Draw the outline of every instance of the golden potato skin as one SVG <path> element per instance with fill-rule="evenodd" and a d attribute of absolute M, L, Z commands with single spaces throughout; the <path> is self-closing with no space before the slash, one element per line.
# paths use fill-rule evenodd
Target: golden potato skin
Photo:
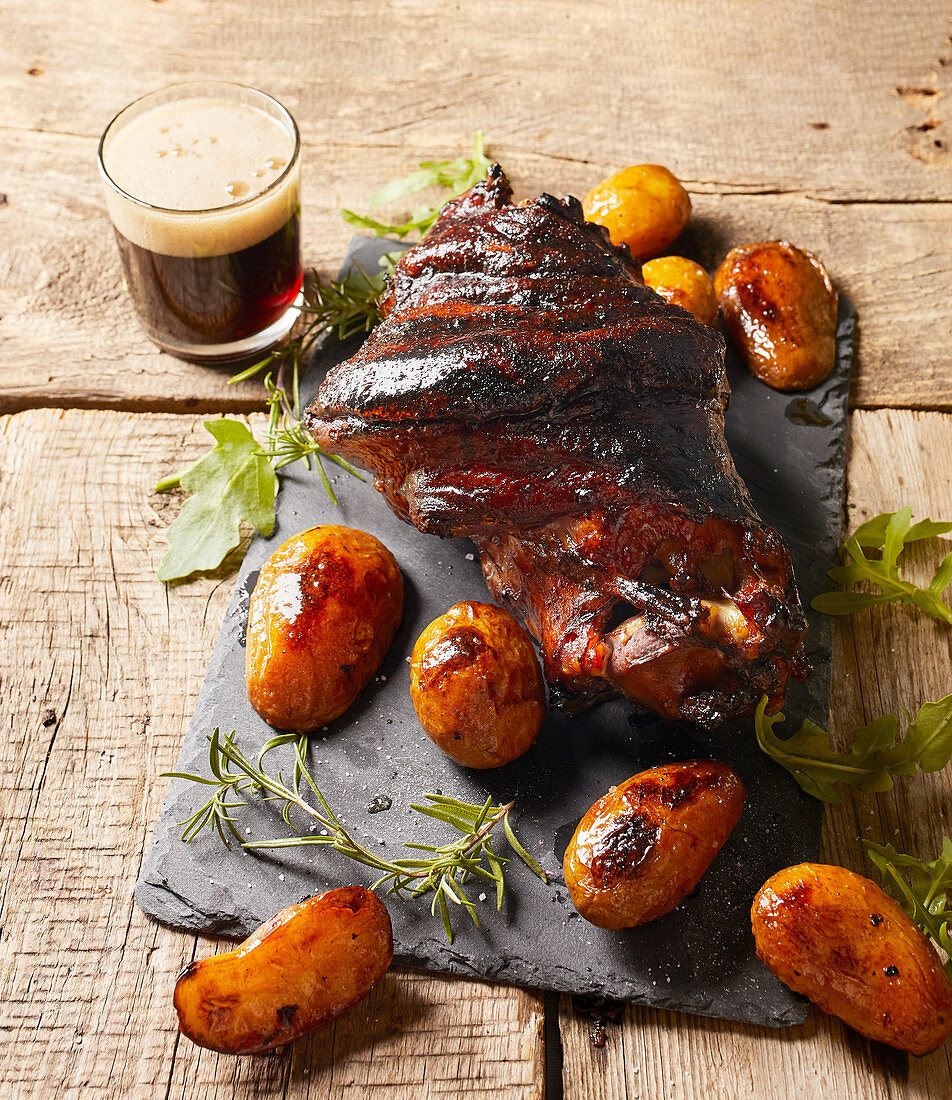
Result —
<path fill-rule="evenodd" d="M 586 220 L 602 225 L 608 230 L 613 244 L 628 246 L 634 258 L 640 260 L 657 255 L 670 245 L 681 233 L 691 214 L 691 200 L 684 188 L 673 174 L 664 166 L 648 164 L 628 167 L 603 180 L 592 189 L 583 201 L 583 210 Z"/>
<path fill-rule="evenodd" d="M 341 1016 L 366 996 L 387 970 L 393 958 L 391 922 L 384 904 L 370 891 L 360 887 L 346 887 L 324 893 L 279 912 L 233 951 L 192 962 L 182 971 L 175 986 L 174 1003 L 182 1033 L 198 1045 L 227 1054 L 258 1054 L 293 1040 Z"/>
<path fill-rule="evenodd" d="M 644 283 L 670 304 L 677 305 L 694 315 L 697 320 L 706 325 L 713 325 L 717 317 L 718 305 L 713 282 L 704 269 L 691 260 L 677 256 L 665 256 L 646 262 L 641 269 Z"/>
<path fill-rule="evenodd" d="M 563 858 L 565 881 L 576 909 L 588 922 L 607 929 L 630 928 L 653 920 L 672 910 L 695 887 L 741 817 L 746 794 L 741 778 L 728 766 L 715 761 L 696 760 L 648 769 L 613 788 L 593 805 L 580 822 Z"/>
<path fill-rule="evenodd" d="M 403 582 L 398 566 L 388 549 L 371 534 L 342 526 L 322 525 L 302 532 L 285 542 L 265 563 L 251 598 L 246 639 L 246 676 L 249 699 L 258 713 L 271 725 L 283 730 L 310 732 L 336 718 L 349 707 L 382 662 L 403 616 Z"/>
<path fill-rule="evenodd" d="M 778 872 L 767 881 L 754 899 L 751 916 L 758 956 L 780 980 L 867 1037 L 918 1055 L 926 1053 L 944 1043 L 952 1030 L 952 989 L 935 950 L 900 907 L 872 881 L 843 868 L 816 864 L 801 864 Z"/>
<path fill-rule="evenodd" d="M 807 390 L 821 383 L 831 372 L 835 363 L 835 343 L 838 296 L 822 263 L 816 256 L 785 241 L 758 242 L 733 249 L 714 275 L 714 286 L 729 335 L 752 374 L 773 388 L 784 391 Z"/>
<path fill-rule="evenodd" d="M 500 767 L 522 755 L 534 743 L 545 713 L 545 695 L 540 665 L 528 636 L 509 612 L 490 604 L 469 601 L 458 604 L 432 622 L 419 637 L 411 658 L 411 695 L 419 720 L 434 743 L 460 765 L 481 769 Z"/>

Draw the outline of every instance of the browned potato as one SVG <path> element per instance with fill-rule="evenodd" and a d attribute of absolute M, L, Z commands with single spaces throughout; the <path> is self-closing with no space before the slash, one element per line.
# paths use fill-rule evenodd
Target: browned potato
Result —
<path fill-rule="evenodd" d="M 370 891 L 360 887 L 346 887 L 324 893 L 279 912 L 233 951 L 190 963 L 179 976 L 173 997 L 181 1032 L 198 1045 L 229 1054 L 258 1054 L 293 1040 L 340 1017 L 365 997 L 388 969 L 393 957 L 391 922 L 384 904 Z"/>
<path fill-rule="evenodd" d="M 751 916 L 758 956 L 780 980 L 867 1037 L 916 1054 L 924 1054 L 944 1043 L 952 1030 L 952 987 L 931 944 L 900 908 L 874 882 L 841 867 L 803 863 L 776 873 L 765 883 L 754 900 Z"/>
<path fill-rule="evenodd" d="M 652 921 L 673 909 L 696 885 L 740 819 L 746 794 L 740 777 L 729 767 L 716 761 L 696 760 L 653 768 L 638 774 L 606 793 L 583 817 L 565 853 L 563 864 L 566 884 L 577 911 L 589 922 L 608 929 L 621 929 Z"/>
<path fill-rule="evenodd" d="M 603 180 L 592 189 L 583 201 L 583 209 L 586 220 L 602 225 L 608 230 L 613 244 L 627 244 L 633 257 L 640 260 L 656 255 L 669 246 L 681 233 L 689 218 L 691 210 L 690 197 L 675 176 L 664 166 L 648 164 L 628 167 Z"/>
<path fill-rule="evenodd" d="M 713 325 L 717 314 L 718 304 L 712 280 L 699 265 L 688 259 L 677 256 L 665 256 L 646 262 L 642 268 L 642 275 L 645 283 L 669 303 L 679 306 L 691 313 L 703 324 Z"/>
<path fill-rule="evenodd" d="M 342 526 L 330 525 L 313 527 L 289 539 L 265 563 L 251 598 L 246 641 L 246 673 L 249 701 L 265 720 L 279 729 L 308 733 L 336 718 L 350 706 L 382 662 L 403 616 L 403 582 L 398 566 L 388 549 L 371 534 Z"/>
<path fill-rule="evenodd" d="M 492 605 L 469 601 L 458 604 L 428 626 L 417 640 L 411 659 L 411 695 L 419 720 L 432 740 L 456 762 L 471 768 L 494 768 L 510 763 L 529 749 L 536 739 L 546 709 L 541 669 L 527 634 L 507 611 Z"/>
<path fill-rule="evenodd" d="M 785 241 L 754 243 L 733 249 L 714 275 L 714 286 L 730 337 L 753 375 L 772 387 L 783 391 L 811 389 L 829 376 L 835 363 L 835 342 L 838 296 L 823 265 L 816 256 Z"/>

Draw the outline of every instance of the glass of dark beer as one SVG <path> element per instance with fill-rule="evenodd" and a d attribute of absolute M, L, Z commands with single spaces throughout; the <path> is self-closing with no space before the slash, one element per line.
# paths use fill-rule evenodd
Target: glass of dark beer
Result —
<path fill-rule="evenodd" d="M 286 336 L 298 315 L 295 306 L 302 284 L 300 240 L 300 136 L 293 118 L 279 102 L 255 89 L 220 81 L 177 85 L 148 95 L 127 106 L 109 124 L 99 145 L 98 163 L 129 289 L 144 330 L 160 348 L 183 359 L 204 362 L 236 362 L 268 349 Z"/>

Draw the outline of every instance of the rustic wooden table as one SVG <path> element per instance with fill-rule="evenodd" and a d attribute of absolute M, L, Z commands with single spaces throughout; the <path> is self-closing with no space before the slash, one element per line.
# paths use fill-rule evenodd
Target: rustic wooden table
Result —
<path fill-rule="evenodd" d="M 174 761 L 224 610 L 231 582 L 226 575 L 166 589 L 153 579 L 175 504 L 151 487 L 204 449 L 201 417 L 226 411 L 258 416 L 261 390 L 159 354 L 138 331 L 125 293 L 93 159 L 100 130 L 119 107 L 151 88 L 204 75 L 250 83 L 276 94 L 298 117 L 305 143 L 305 257 L 324 271 L 334 271 L 351 232 L 336 214 L 421 159 L 460 151 L 479 127 L 522 193 L 581 192 L 612 169 L 649 160 L 669 165 L 691 190 L 696 212 L 686 245 L 711 266 L 735 242 L 784 236 L 819 253 L 861 316 L 848 485 L 848 521 L 907 503 L 921 516 L 952 517 L 952 25 L 939 0 L 868 0 L 864 4 L 621 0 L 353 0 L 109 0 L 6 0 L 0 43 L 0 546 L 3 912 L 0 977 L 3 1012 L 0 1093 L 5 1097 L 307 1097 L 538 1096 L 655 1098 L 952 1096 L 949 1047 L 917 1060 L 869 1043 L 817 1012 L 804 1027 L 781 1032 L 627 1007 L 595 1046 L 581 1005 L 510 988 L 396 972 L 337 1027 L 275 1055 L 235 1061 L 180 1043 L 170 1003 L 175 974 L 218 945 L 159 928 L 134 908 L 131 889 L 167 784 L 158 774 Z M 950 631 L 889 608 L 837 624 L 832 729 L 841 735 L 876 714 L 940 697 L 950 690 Z M 859 838 L 885 839 L 919 854 L 937 852 L 952 805 L 948 773 L 904 779 L 897 791 L 833 806 L 826 816 L 825 858 L 868 871 Z M 927 547 L 910 555 L 924 571 L 935 551 Z"/>

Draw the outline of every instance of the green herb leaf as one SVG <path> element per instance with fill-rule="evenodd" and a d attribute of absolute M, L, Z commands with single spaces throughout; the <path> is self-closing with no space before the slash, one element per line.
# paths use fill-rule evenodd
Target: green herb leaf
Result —
<path fill-rule="evenodd" d="M 949 893 L 952 888 L 952 840 L 946 836 L 943 840 L 941 853 L 936 859 L 926 862 L 899 851 L 890 845 L 879 845 L 864 840 L 871 860 L 886 882 L 888 888 L 903 909 L 925 935 L 930 936 L 946 954 L 952 956 L 952 941 L 949 934 L 949 923 L 952 918 Z M 946 971 L 952 978 L 952 958 L 945 962 Z M 901 874 L 899 868 L 905 868 L 909 873 L 909 880 Z"/>
<path fill-rule="evenodd" d="M 876 595 L 871 593 L 855 592 L 831 592 L 820 595 L 813 600 L 811 606 L 816 610 L 831 616 L 851 614 L 893 601 L 894 597 L 890 595 Z"/>
<path fill-rule="evenodd" d="M 548 881 L 546 873 L 541 867 L 528 853 L 518 840 L 513 832 L 508 820 L 508 815 L 506 815 L 503 820 L 505 834 L 510 845 L 515 853 L 526 865 L 532 872 L 544 882 Z"/>
<path fill-rule="evenodd" d="M 213 449 L 179 477 L 180 486 L 192 494 L 167 532 L 169 550 L 163 558 L 158 571 L 158 580 L 165 581 L 186 577 L 197 571 L 215 569 L 240 542 L 240 524 L 247 521 L 263 534 L 270 535 L 275 523 L 274 502 L 277 490 L 277 478 L 265 452 L 242 422 L 224 418 L 205 422 L 205 427 L 217 442 Z"/>
<path fill-rule="evenodd" d="M 435 205 L 417 207 L 407 221 L 388 223 L 345 209 L 340 210 L 342 218 L 353 227 L 370 230 L 377 236 L 393 236 L 402 239 L 413 233 L 425 235 L 437 219 L 443 206 L 451 198 L 458 196 L 485 178 L 491 163 L 485 152 L 485 140 L 482 130 L 474 134 L 472 156 L 443 161 L 423 161 L 417 170 L 386 185 L 367 200 L 369 206 L 377 207 L 389 204 L 409 194 L 415 194 L 429 187 L 441 187 L 451 192 Z"/>
<path fill-rule="evenodd" d="M 911 525 L 912 511 L 908 506 L 896 512 L 879 515 L 862 524 L 846 541 L 843 548 L 848 559 L 844 564 L 829 571 L 828 576 L 838 584 L 867 582 L 879 589 L 878 593 L 836 591 L 820 595 L 811 602 L 815 610 L 831 615 L 851 614 L 881 604 L 897 602 L 917 607 L 931 617 L 952 625 L 952 609 L 940 597 L 952 580 L 952 552 L 944 558 L 928 587 L 924 589 L 902 578 L 899 571 L 899 563 L 904 550 L 911 543 L 949 533 L 952 529 L 952 523 L 938 522 L 926 519 Z M 864 550 L 879 550 L 880 558 L 870 558 Z"/>
<path fill-rule="evenodd" d="M 781 713 L 769 718 L 765 713 L 766 695 L 761 701 L 755 714 L 755 732 L 760 749 L 788 770 L 805 792 L 822 801 L 836 804 L 842 800 L 835 784 L 842 783 L 866 793 L 890 791 L 897 776 L 942 770 L 952 759 L 952 698 L 951 694 L 936 702 L 923 704 L 914 720 L 910 721 L 904 737 L 897 742 L 898 719 L 894 714 L 883 715 L 858 730 L 848 751 L 840 754 L 832 750 L 828 733 L 807 719 L 791 738 L 782 739 L 773 733 L 773 727 L 786 719 Z"/>

